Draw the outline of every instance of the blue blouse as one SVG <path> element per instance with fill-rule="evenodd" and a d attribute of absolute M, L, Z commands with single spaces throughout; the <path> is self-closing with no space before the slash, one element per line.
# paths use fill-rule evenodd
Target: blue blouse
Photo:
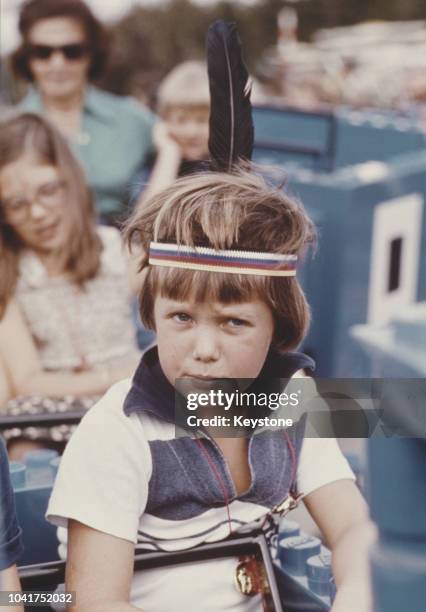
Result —
<path fill-rule="evenodd" d="M 95 194 L 97 209 L 101 214 L 110 215 L 123 212 L 130 203 L 130 195 L 140 190 L 135 183 L 136 177 L 146 163 L 148 157 L 152 154 L 153 148 L 151 133 L 155 118 L 150 110 L 132 98 L 114 95 L 89 85 L 86 91 L 82 114 L 81 130 L 78 136 L 69 143 L 73 151 L 84 167 L 89 185 Z M 20 110 L 42 114 L 44 110 L 40 96 L 35 88 L 31 88 L 19 106 Z"/>

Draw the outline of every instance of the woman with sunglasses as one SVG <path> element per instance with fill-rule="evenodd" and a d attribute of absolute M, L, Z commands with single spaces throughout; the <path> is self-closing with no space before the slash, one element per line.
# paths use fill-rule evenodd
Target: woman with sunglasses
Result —
<path fill-rule="evenodd" d="M 145 164 L 146 159 L 152 148 L 151 134 L 153 122 L 153 116 L 148 109 L 130 98 L 116 96 L 98 89 L 88 83 L 99 76 L 105 64 L 107 56 L 107 37 L 104 28 L 82 0 L 27 0 L 21 8 L 19 25 L 22 41 L 20 48 L 13 54 L 12 64 L 16 73 L 33 85 L 20 105 L 22 110 L 44 114 L 65 136 L 85 169 L 89 184 L 95 194 L 97 208 L 106 223 L 116 221 L 128 202 L 132 180 Z"/>
<path fill-rule="evenodd" d="M 23 114 L 0 125 L 0 410 L 9 397 L 22 395 L 59 396 L 84 396 L 100 394 L 116 381 L 132 374 L 140 358 L 131 317 L 130 264 L 122 248 L 120 234 L 114 227 L 96 226 L 92 200 L 81 169 L 59 132 L 38 115 Z"/>

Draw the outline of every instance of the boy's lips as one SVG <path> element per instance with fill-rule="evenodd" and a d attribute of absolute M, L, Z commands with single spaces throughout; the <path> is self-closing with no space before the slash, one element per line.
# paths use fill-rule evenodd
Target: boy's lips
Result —
<path fill-rule="evenodd" d="M 223 377 L 217 376 L 198 374 L 194 374 L 184 373 L 181 378 L 190 378 L 198 380 L 208 381 L 212 381 L 219 380 Z"/>
<path fill-rule="evenodd" d="M 204 389 L 214 386 L 218 381 L 218 377 L 215 377 L 203 375 L 185 374 L 181 377 L 184 378 L 191 384 Z"/>
<path fill-rule="evenodd" d="M 203 391 L 209 390 L 227 387 L 228 386 L 227 381 L 228 377 L 197 375 L 184 374 L 181 378 L 184 378 L 190 386 L 196 389 L 205 390 Z"/>

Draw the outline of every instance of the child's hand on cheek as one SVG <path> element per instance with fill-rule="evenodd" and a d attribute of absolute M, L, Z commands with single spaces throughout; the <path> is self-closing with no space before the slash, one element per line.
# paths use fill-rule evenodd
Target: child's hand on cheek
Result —
<path fill-rule="evenodd" d="M 157 155 L 148 183 L 147 188 L 143 190 L 137 205 L 143 207 L 145 202 L 159 192 L 168 187 L 176 180 L 182 160 L 182 152 L 180 146 L 170 132 L 170 126 L 164 121 L 158 121 L 154 126 L 152 136 Z"/>
<path fill-rule="evenodd" d="M 178 144 L 171 134 L 167 123 L 163 121 L 158 121 L 160 122 L 156 123 L 153 129 L 153 141 L 156 148 L 159 154 L 165 152 L 169 154 L 173 154 L 176 156 L 181 157 L 181 152 L 180 148 Z"/>

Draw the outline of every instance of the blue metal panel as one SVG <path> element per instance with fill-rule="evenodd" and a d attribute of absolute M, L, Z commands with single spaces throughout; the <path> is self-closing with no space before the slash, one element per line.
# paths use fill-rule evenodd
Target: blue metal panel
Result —
<path fill-rule="evenodd" d="M 305 167 L 330 170 L 334 159 L 334 147 L 336 118 L 333 112 L 311 112 L 293 108 L 254 107 L 253 114 L 255 126 L 255 146 L 253 158 L 255 162 L 265 164 L 286 164 L 291 163 Z"/>
<path fill-rule="evenodd" d="M 377 208 L 382 205 L 391 207 L 396 199 L 411 194 L 426 201 L 426 152 L 399 157 L 377 171 L 373 166 L 371 176 L 368 168 L 350 168 L 326 175 L 305 170 L 294 170 L 288 172 L 288 190 L 301 199 L 319 227 L 319 248 L 315 259 L 306 262 L 300 278 L 313 312 L 312 327 L 303 347 L 317 359 L 317 371 L 319 376 L 367 376 L 370 372 L 365 358 L 349 334 L 350 326 L 367 322 L 370 293 L 370 279 L 373 244 L 373 224 Z M 414 299 L 424 299 L 426 290 L 426 214 L 422 215 L 417 294 Z"/>
<path fill-rule="evenodd" d="M 362 325 L 354 326 L 351 330 L 352 335 L 360 345 L 370 361 L 370 369 L 374 370 L 375 376 L 380 376 L 388 378 L 422 379 L 426 377 L 426 302 L 420 302 L 401 311 L 387 325 Z"/>
<path fill-rule="evenodd" d="M 393 412 L 411 433 L 412 438 L 373 439 L 369 441 L 368 450 L 369 465 L 368 484 L 371 514 L 379 529 L 379 541 L 372 550 L 371 559 L 375 612 L 398 612 L 402 609 L 412 612 L 424 612 L 426 599 L 426 445 L 424 419 L 419 420 L 415 403 L 404 404 L 404 394 L 395 392 L 389 400 L 394 403 Z M 373 360 L 378 375 L 385 377 L 416 377 L 423 380 L 426 375 L 426 303 L 413 306 L 400 314 L 386 326 L 359 326 L 353 330 L 354 335 Z M 420 419 L 423 412 L 424 406 L 420 406 Z"/>
<path fill-rule="evenodd" d="M 402 116 L 396 113 L 377 110 L 359 111 L 343 108 L 337 111 L 309 111 L 288 107 L 275 107 L 259 106 L 254 108 L 253 114 L 255 126 L 255 143 L 254 160 L 259 163 L 274 164 L 290 164 L 323 171 L 330 171 L 371 160 L 387 161 L 398 155 L 424 149 L 426 145 L 426 136 L 416 116 Z"/>
<path fill-rule="evenodd" d="M 424 476 L 426 465 L 426 440 L 406 439 L 375 439 L 369 441 L 369 478 L 370 500 L 372 516 L 379 528 L 380 540 L 373 548 L 371 559 L 375 612 L 399 612 L 404 609 L 414 612 L 423 612 L 426 600 L 426 481 Z"/>
<path fill-rule="evenodd" d="M 57 459 L 53 458 L 58 453 L 42 449 L 29 453 L 27 465 L 15 463 L 11 464 L 11 478 L 14 489 L 18 522 L 23 532 L 24 552 L 18 563 L 19 566 L 28 565 L 58 560 L 58 541 L 56 535 L 56 527 L 46 521 L 45 516 L 57 468 Z"/>
<path fill-rule="evenodd" d="M 45 520 L 44 516 L 46 512 L 49 498 L 52 490 L 52 486 L 46 486 L 44 487 L 31 487 L 15 491 L 16 509 L 19 524 L 23 531 L 24 554 L 17 564 L 20 566 L 52 561 L 59 559 L 57 550 L 59 544 L 56 535 L 56 528 Z"/>
<path fill-rule="evenodd" d="M 352 325 L 366 323 L 369 319 L 369 304 L 371 300 L 371 273 L 373 244 L 373 227 L 377 209 L 385 202 L 391 208 L 394 200 L 412 194 L 419 194 L 421 199 L 426 200 L 426 145 L 425 134 L 414 119 L 399 116 L 394 113 L 377 111 L 357 112 L 342 109 L 334 117 L 329 113 L 314 113 L 291 109 L 255 108 L 256 143 L 255 160 L 281 164 L 283 168 L 282 178 L 287 178 L 287 189 L 302 200 L 319 228 L 319 248 L 314 260 L 308 261 L 300 268 L 298 275 L 312 308 L 313 316 L 311 329 L 302 348 L 317 360 L 317 373 L 321 376 L 365 376 L 370 374 L 369 365 L 362 352 L 350 336 L 349 330 Z M 419 251 L 420 264 L 417 276 L 417 294 L 412 299 L 426 299 L 426 214 L 423 214 Z M 353 165 L 363 164 L 369 160 L 386 160 L 387 164 Z M 389 273 L 385 266 L 382 274 Z"/>
<path fill-rule="evenodd" d="M 426 148 L 425 133 L 421 131 L 417 118 L 402 117 L 395 114 L 378 111 L 352 111 L 342 109 L 338 114 L 338 125 L 336 143 L 336 167 L 343 167 L 360 163 L 370 160 L 386 161 L 402 154 Z"/>

